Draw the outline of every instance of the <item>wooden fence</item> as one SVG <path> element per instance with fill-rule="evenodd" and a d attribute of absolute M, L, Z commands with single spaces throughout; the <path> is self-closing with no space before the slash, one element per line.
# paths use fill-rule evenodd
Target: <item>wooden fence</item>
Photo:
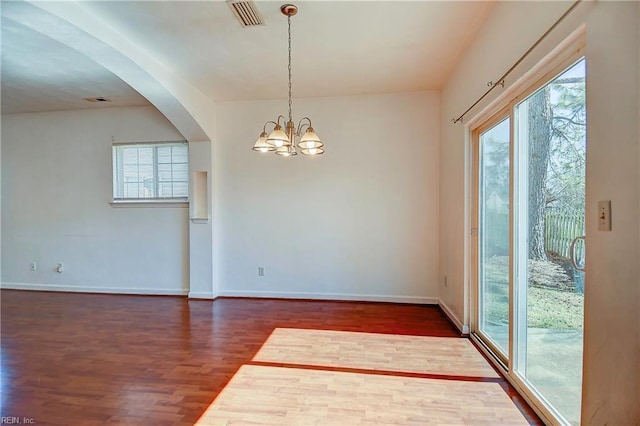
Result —
<path fill-rule="evenodd" d="M 568 258 L 570 245 L 574 238 L 584 235 L 584 216 L 580 214 L 563 213 L 553 212 L 547 212 L 545 226 L 545 250 L 548 252 L 554 252 L 563 257 Z M 504 256 L 508 255 L 509 240 L 509 230 L 508 213 L 504 212 L 487 211 L 485 218 L 484 216 L 486 233 L 485 248 L 487 256 Z M 576 246 L 576 257 L 581 260 L 584 255 L 584 244 L 580 244 Z"/>
<path fill-rule="evenodd" d="M 564 257 L 569 257 L 569 250 L 572 240 L 577 237 L 585 235 L 584 219 L 584 215 L 580 214 L 571 214 L 551 212 L 546 212 L 545 235 L 545 250 L 555 252 Z M 581 244 L 576 247 L 577 252 L 575 257 L 582 258 L 583 245 Z"/>

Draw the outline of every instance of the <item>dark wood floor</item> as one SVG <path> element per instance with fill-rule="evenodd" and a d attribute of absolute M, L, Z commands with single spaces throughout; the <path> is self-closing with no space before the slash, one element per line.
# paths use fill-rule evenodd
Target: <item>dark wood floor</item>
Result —
<path fill-rule="evenodd" d="M 105 295 L 2 290 L 1 294 L 1 374 L 0 415 L 32 419 L 39 425 L 90 425 L 94 424 L 193 425 L 240 367 L 250 361 L 276 327 L 320 329 L 429 336 L 457 337 L 457 333 L 437 307 L 367 303 L 238 299 L 219 299 L 215 301 L 190 300 L 178 297 Z M 507 383 L 502 381 L 505 391 L 533 423 L 541 422 Z"/>

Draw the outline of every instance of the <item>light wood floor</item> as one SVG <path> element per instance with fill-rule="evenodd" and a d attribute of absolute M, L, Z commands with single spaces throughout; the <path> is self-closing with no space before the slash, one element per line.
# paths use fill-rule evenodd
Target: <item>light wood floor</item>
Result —
<path fill-rule="evenodd" d="M 433 422 L 463 424 L 512 424 L 523 420 L 535 425 L 541 422 L 507 382 L 485 365 L 467 339 L 462 339 L 437 307 L 372 303 L 230 299 L 211 301 L 191 300 L 177 297 L 105 295 L 1 290 L 0 295 L 1 334 L 0 345 L 0 416 L 26 417 L 41 425 L 121 425 L 184 426 L 198 424 L 289 423 L 351 424 L 364 423 L 411 424 Z M 443 353 L 452 363 L 442 363 Z M 264 414 L 272 409 L 276 418 Z"/>
<path fill-rule="evenodd" d="M 252 360 L 256 361 L 318 366 L 394 372 L 476 377 L 481 378 L 499 378 L 498 374 L 480 354 L 470 340 L 450 337 L 415 336 L 322 330 L 287 329 L 277 328 L 271 335 Z"/>
<path fill-rule="evenodd" d="M 309 330 L 277 328 L 249 364 L 243 366 L 200 419 L 197 425 L 244 424 L 265 424 L 269 425 L 296 424 L 302 425 L 321 424 L 347 425 L 376 424 L 410 425 L 421 424 L 459 425 L 470 424 L 496 424 L 521 425 L 529 423 L 499 384 L 499 376 L 468 340 L 448 337 L 409 336 L 322 330 Z"/>
<path fill-rule="evenodd" d="M 526 418 L 515 406 L 498 383 L 413 378 L 341 372 L 244 365 L 196 424 L 198 425 L 251 424 L 280 425 L 290 424 L 303 425 L 421 425 L 428 424 L 451 425 L 528 425 Z"/>

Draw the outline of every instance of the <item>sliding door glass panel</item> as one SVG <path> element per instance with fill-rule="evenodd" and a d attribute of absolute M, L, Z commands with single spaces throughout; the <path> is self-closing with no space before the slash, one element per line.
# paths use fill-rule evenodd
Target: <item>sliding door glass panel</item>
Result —
<path fill-rule="evenodd" d="M 478 215 L 478 263 L 479 283 L 478 312 L 479 332 L 500 352 L 505 360 L 509 355 L 509 248 L 510 148 L 510 119 L 506 118 L 497 124 L 480 134 L 479 138 Z"/>
<path fill-rule="evenodd" d="M 516 372 L 569 423 L 579 424 L 581 399 L 583 334 L 583 273 L 572 266 L 570 248 L 573 240 L 584 235 L 585 169 L 586 139 L 585 70 L 584 61 L 580 61 L 516 106 L 514 113 L 517 154 L 515 169 L 515 199 L 517 205 L 515 235 L 516 299 Z M 574 244 L 575 257 L 580 258 L 584 256 L 584 244 Z"/>

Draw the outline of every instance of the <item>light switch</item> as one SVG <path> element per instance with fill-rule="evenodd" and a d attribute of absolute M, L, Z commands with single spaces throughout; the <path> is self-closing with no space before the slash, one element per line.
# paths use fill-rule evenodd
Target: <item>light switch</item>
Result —
<path fill-rule="evenodd" d="M 611 201 L 607 200 L 608 201 L 598 201 L 598 231 L 611 231 Z"/>

